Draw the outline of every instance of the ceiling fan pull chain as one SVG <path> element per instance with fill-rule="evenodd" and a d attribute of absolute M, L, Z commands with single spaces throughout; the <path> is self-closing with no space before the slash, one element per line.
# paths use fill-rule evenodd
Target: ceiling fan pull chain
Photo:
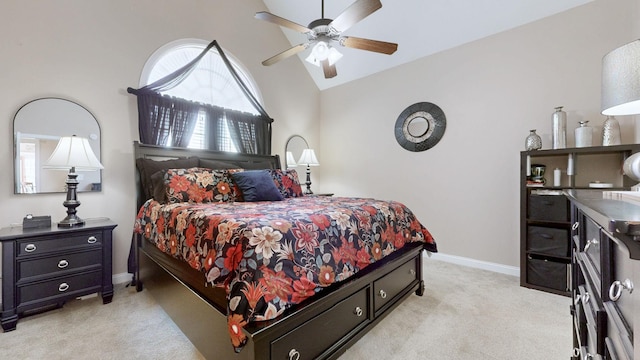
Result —
<path fill-rule="evenodd" d="M 321 3 L 321 17 L 322 19 L 326 18 L 324 16 L 324 0 L 322 0 Z"/>

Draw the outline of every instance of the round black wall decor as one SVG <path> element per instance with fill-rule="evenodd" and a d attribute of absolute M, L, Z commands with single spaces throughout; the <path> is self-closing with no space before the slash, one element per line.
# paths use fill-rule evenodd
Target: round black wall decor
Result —
<path fill-rule="evenodd" d="M 399 116 L 395 124 L 395 135 L 396 139 L 401 146 L 407 150 L 415 152 L 424 151 L 436 145 L 444 134 L 446 126 L 446 118 L 444 113 L 437 105 L 427 102 L 420 102 L 407 107 Z"/>

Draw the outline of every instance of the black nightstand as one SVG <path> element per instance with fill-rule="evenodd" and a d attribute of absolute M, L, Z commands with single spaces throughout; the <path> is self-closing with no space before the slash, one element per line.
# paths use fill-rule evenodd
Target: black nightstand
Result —
<path fill-rule="evenodd" d="M 68 300 L 94 293 L 101 293 L 104 304 L 111 303 L 113 295 L 112 272 L 112 230 L 118 225 L 107 219 L 87 220 L 85 226 L 72 228 L 58 228 L 56 223 L 51 227 L 24 230 L 20 227 L 0 229 L 0 240 L 2 247 L 2 310 L 0 314 L 0 324 L 5 332 L 16 329 L 19 316 L 33 312 L 44 310 L 48 307 L 61 306 Z"/>

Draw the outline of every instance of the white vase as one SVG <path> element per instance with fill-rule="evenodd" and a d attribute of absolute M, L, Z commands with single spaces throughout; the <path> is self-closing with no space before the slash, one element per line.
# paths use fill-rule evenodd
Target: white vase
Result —
<path fill-rule="evenodd" d="M 592 132 L 592 128 L 587 125 L 588 121 L 579 121 L 580 126 L 575 129 L 575 137 L 576 147 L 589 147 L 593 145 Z"/>
<path fill-rule="evenodd" d="M 616 118 L 612 116 L 608 116 L 603 125 L 603 133 L 602 144 L 603 146 L 620 145 L 621 143 L 621 135 L 619 123 Z"/>

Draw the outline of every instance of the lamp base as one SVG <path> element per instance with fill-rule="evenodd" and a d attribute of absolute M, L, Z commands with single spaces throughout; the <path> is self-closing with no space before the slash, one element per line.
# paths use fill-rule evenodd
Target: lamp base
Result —
<path fill-rule="evenodd" d="M 83 226 L 85 222 L 80 218 L 76 214 L 77 210 L 76 209 L 81 203 L 77 199 L 77 186 L 78 184 L 77 175 L 75 172 L 75 167 L 72 167 L 69 173 L 66 181 L 67 189 L 67 195 L 66 200 L 62 203 L 67 209 L 67 216 L 63 220 L 58 223 L 58 227 L 62 227 L 66 228 L 79 226 Z"/>
<path fill-rule="evenodd" d="M 86 223 L 84 220 L 74 215 L 73 216 L 69 215 L 59 222 L 58 223 L 58 227 L 67 228 L 82 226 Z"/>

